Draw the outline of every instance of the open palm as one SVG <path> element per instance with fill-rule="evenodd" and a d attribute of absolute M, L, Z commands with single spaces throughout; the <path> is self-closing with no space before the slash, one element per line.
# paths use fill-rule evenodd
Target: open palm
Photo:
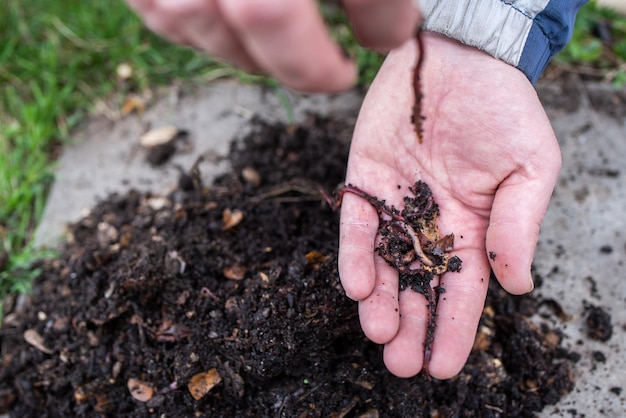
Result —
<path fill-rule="evenodd" d="M 447 273 L 437 279 L 446 292 L 440 296 L 435 337 L 429 371 L 436 378 L 450 378 L 459 372 L 469 355 L 484 303 L 491 267 L 506 290 L 518 294 L 533 290 L 530 268 L 540 226 L 560 168 L 560 153 L 554 134 L 533 87 L 520 71 L 478 50 L 432 34 L 424 34 L 425 59 L 422 71 L 424 129 L 423 143 L 419 143 L 410 120 L 414 99 L 411 80 L 417 51 L 414 42 L 409 42 L 389 55 L 367 95 L 360 113 L 351 147 L 346 181 L 398 207 L 413 184 L 420 178 L 429 185 L 440 208 L 439 228 L 442 235 L 455 233 L 454 254 L 463 260 L 461 273 Z M 398 292 L 398 274 L 375 253 L 378 219 L 376 211 L 363 199 L 347 192 L 342 205 L 339 268 L 342 283 L 349 297 L 358 300 L 362 329 L 371 340 L 385 345 L 384 360 L 390 372 L 403 377 L 413 376 L 422 369 L 428 307 L 423 296 L 413 291 Z"/>

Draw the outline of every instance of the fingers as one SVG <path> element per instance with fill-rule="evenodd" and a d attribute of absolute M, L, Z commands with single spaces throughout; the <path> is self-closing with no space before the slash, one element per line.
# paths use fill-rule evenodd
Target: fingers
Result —
<path fill-rule="evenodd" d="M 389 341 L 396 335 L 399 324 L 398 285 L 398 273 L 376 254 L 375 243 L 378 230 L 378 215 L 375 209 L 366 200 L 346 192 L 343 198 L 341 213 L 339 257 L 338 265 L 341 281 L 348 297 L 359 301 L 359 316 L 362 328 L 366 336 L 376 343 L 383 344 Z"/>
<path fill-rule="evenodd" d="M 199 49 L 216 57 L 225 59 L 240 69 L 251 72 L 260 72 L 261 70 L 249 55 L 221 14 L 216 1 L 212 0 L 189 0 L 183 1 L 151 0 L 128 0 L 128 4 L 141 15 L 146 25 L 153 31 L 173 42 Z"/>
<path fill-rule="evenodd" d="M 263 72 L 259 64 L 250 54 L 240 37 L 225 18 L 218 2 L 214 0 L 208 1 L 189 0 L 185 2 L 173 2 L 166 0 L 154 0 L 162 4 L 161 9 L 179 23 L 174 27 L 190 45 L 216 57 L 222 58 L 239 68 L 249 72 Z"/>
<path fill-rule="evenodd" d="M 357 68 L 331 39 L 314 0 L 181 0 L 173 2 L 166 0 L 128 0 L 129 5 L 142 16 L 149 28 L 172 41 L 194 47 L 213 55 L 222 58 L 247 71 L 263 71 L 275 77 L 285 85 L 296 90 L 312 92 L 322 91 L 337 92 L 350 88 L 356 80 Z M 345 0 L 345 6 L 358 36 L 364 44 L 380 51 L 386 51 L 400 45 L 414 34 L 420 15 L 412 0 Z"/>
<path fill-rule="evenodd" d="M 162 0 L 128 0 L 129 5 L 140 15 L 151 30 L 174 42 L 194 47 L 212 55 L 222 58 L 242 69 L 253 72 L 264 72 L 275 77 L 288 87 L 302 91 L 315 92 L 319 91 L 336 92 L 350 88 L 356 80 L 357 68 L 331 39 L 314 0 L 180 0 L 176 1 Z"/>
<path fill-rule="evenodd" d="M 374 248 L 378 227 L 378 216 L 375 209 L 366 201 L 347 192 L 343 197 L 341 212 L 338 266 L 340 278 L 344 289 L 348 297 L 360 301 L 370 296 L 375 286 L 376 270 L 374 260 L 376 256 Z"/>
<path fill-rule="evenodd" d="M 424 359 L 424 344 L 429 317 L 428 303 L 424 295 L 411 290 L 398 293 L 398 273 L 375 253 L 375 241 L 378 227 L 377 214 L 368 202 L 352 194 L 346 194 L 343 199 L 340 237 L 339 270 L 343 286 L 349 296 L 359 301 L 359 315 L 364 333 L 374 342 L 385 345 L 384 360 L 389 371 L 400 377 L 414 376 L 422 370 Z M 473 220 L 448 218 L 453 221 L 451 227 L 457 234 L 454 254 L 463 260 L 462 271 L 444 274 L 438 284 L 444 291 L 439 298 L 436 328 L 429 370 L 435 378 L 446 379 L 455 376 L 462 368 L 470 352 L 483 307 L 488 286 L 490 267 L 485 255 L 484 236 L 486 221 L 479 218 Z"/>
<path fill-rule="evenodd" d="M 495 275 L 505 290 L 513 294 L 529 293 L 534 287 L 531 274 L 531 266 L 542 220 L 546 212 L 557 177 L 561 162 L 558 145 L 554 139 L 555 145 L 543 153 L 544 157 L 536 169 L 531 168 L 513 174 L 502 183 L 496 192 L 486 238 L 486 251 Z"/>
<path fill-rule="evenodd" d="M 147 27 L 154 32 L 175 43 L 186 44 L 185 40 L 183 38 L 178 32 L 174 26 L 174 21 L 168 16 L 161 11 L 159 7 L 155 4 L 155 0 L 127 0 L 128 5 L 139 15 L 140 15 Z"/>
<path fill-rule="evenodd" d="M 482 236 L 478 231 L 473 234 L 469 231 L 464 231 L 464 241 L 470 245 L 459 243 L 462 248 L 453 252 L 463 260 L 462 268 L 459 273 L 453 272 L 444 274 L 441 279 L 439 285 L 443 290 L 439 297 L 436 326 L 428 372 L 434 377 L 440 379 L 449 379 L 458 374 L 463 367 L 470 353 L 483 308 L 488 286 L 490 267 L 484 255 L 484 246 L 474 244 L 482 242 Z M 400 293 L 400 309 L 401 315 L 398 333 L 385 347 L 384 354 L 385 365 L 394 374 L 400 377 L 410 377 L 419 373 L 423 368 L 426 332 L 428 325 L 429 313 L 427 301 L 423 295 L 409 290 Z"/>
<path fill-rule="evenodd" d="M 401 318 L 398 331 L 395 337 L 385 345 L 383 356 L 385 365 L 390 372 L 399 377 L 411 377 L 416 375 L 422 370 L 423 364 L 424 343 L 428 319 L 428 306 L 426 300 L 423 295 L 411 290 L 406 290 L 400 293 L 400 304 Z"/>
<path fill-rule="evenodd" d="M 379 344 L 384 344 L 392 340 L 397 334 L 400 323 L 400 310 L 398 292 L 398 273 L 391 267 L 380 257 L 376 256 L 375 261 L 376 276 L 375 285 L 370 295 L 359 303 L 359 315 L 361 326 L 365 335 L 371 340 Z"/>
<path fill-rule="evenodd" d="M 355 82 L 357 70 L 355 66 L 332 40 L 317 9 L 316 3 L 312 0 L 219 0 L 220 10 L 232 29 L 237 35 L 252 59 L 266 72 L 273 75 L 286 85 L 294 89 L 304 91 L 340 91 L 348 88 Z"/>
<path fill-rule="evenodd" d="M 369 47 L 380 52 L 385 52 L 397 47 L 414 35 L 422 16 L 416 6 L 414 0 L 344 0 L 343 4 L 353 26 L 356 35 L 362 45 Z"/>
<path fill-rule="evenodd" d="M 457 273 L 447 273 L 441 278 L 440 286 L 446 291 L 440 295 L 437 316 L 437 324 L 429 369 L 432 376 L 439 379 L 448 379 L 453 377 L 461 371 L 471 351 L 482 312 L 488 288 L 490 272 L 489 264 L 484 254 L 484 246 L 474 247 L 453 252 L 463 260 L 461 272 Z M 469 242 L 481 242 L 484 235 L 476 234 L 474 239 L 470 234 L 465 234 L 463 239 Z"/>

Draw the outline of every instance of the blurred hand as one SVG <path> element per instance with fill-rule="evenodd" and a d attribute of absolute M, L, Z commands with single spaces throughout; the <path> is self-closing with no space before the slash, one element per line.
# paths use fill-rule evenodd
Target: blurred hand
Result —
<path fill-rule="evenodd" d="M 539 231 L 560 167 L 560 150 L 549 121 L 532 85 L 520 71 L 478 50 L 432 34 L 424 33 L 425 59 L 422 71 L 424 130 L 424 141 L 419 145 L 410 117 L 414 100 L 411 78 L 416 56 L 415 42 L 411 41 L 389 55 L 368 93 L 358 119 L 350 152 L 346 181 L 398 207 L 411 186 L 420 178 L 429 185 L 440 208 L 439 227 L 441 235 L 455 233 L 454 254 L 463 260 L 461 273 L 446 273 L 432 286 L 440 285 L 446 289 L 439 299 L 437 325 L 429 370 L 435 378 L 451 378 L 461 370 L 471 350 L 487 290 L 491 267 L 505 289 L 514 294 L 529 292 L 533 287 L 530 269 Z M 384 361 L 391 372 L 402 377 L 414 376 L 422 369 L 427 317 L 427 306 L 424 296 L 410 290 L 398 293 L 398 274 L 375 253 L 378 219 L 376 211 L 365 200 L 346 192 L 342 204 L 339 261 L 339 272 L 347 295 L 358 301 L 361 324 L 366 335 L 375 342 L 385 344 Z"/>
<path fill-rule="evenodd" d="M 173 42 L 193 47 L 225 60 L 246 71 L 268 73 L 288 87 L 297 90 L 334 92 L 347 89 L 356 81 L 357 69 L 332 40 L 319 13 L 316 0 L 127 0 L 128 4 L 142 17 L 149 28 Z M 361 42 L 366 46 L 381 51 L 386 51 L 398 46 L 414 34 L 420 17 L 413 0 L 343 0 L 343 5 Z"/>

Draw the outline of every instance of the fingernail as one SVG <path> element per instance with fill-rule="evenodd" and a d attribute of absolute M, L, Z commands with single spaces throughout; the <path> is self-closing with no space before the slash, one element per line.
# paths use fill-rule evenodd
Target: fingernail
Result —
<path fill-rule="evenodd" d="M 534 286 L 534 281 L 532 277 L 532 272 L 530 275 L 530 290 L 529 288 L 528 293 L 532 292 L 534 290 L 535 284 Z"/>

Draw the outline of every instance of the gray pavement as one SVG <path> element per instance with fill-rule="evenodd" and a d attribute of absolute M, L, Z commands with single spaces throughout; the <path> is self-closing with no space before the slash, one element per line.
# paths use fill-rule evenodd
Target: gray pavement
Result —
<path fill-rule="evenodd" d="M 563 168 L 540 234 L 540 239 L 534 261 L 537 273 L 543 276 L 544 284 L 537 293 L 557 300 L 571 319 L 564 326 L 565 346 L 581 354 L 581 359 L 576 368 L 576 388 L 556 407 L 545 410 L 545 416 L 553 416 L 552 412 L 561 411 L 555 416 L 626 417 L 626 289 L 626 173 L 626 114 L 621 115 L 621 120 L 608 116 L 606 111 L 596 111 L 584 99 L 581 106 L 576 112 L 565 112 L 548 108 L 548 113 L 560 143 L 563 157 Z M 583 300 L 604 309 L 612 316 L 613 336 L 607 343 L 588 339 Z M 596 351 L 605 355 L 605 363 L 593 358 Z M 621 388 L 621 394 L 612 392 L 616 388 Z M 578 411 L 571 415 L 568 410 Z M 603 85 L 594 88 L 606 89 Z"/>
<path fill-rule="evenodd" d="M 626 114 L 620 120 L 610 117 L 605 109 L 594 110 L 585 99 L 577 109 L 568 111 L 548 105 L 548 112 L 562 147 L 564 166 L 542 229 L 535 261 L 536 272 L 544 278 L 544 285 L 536 292 L 558 301 L 571 319 L 565 323 L 551 324 L 564 329 L 566 346 L 582 354 L 575 370 L 577 388 L 557 405 L 544 411 L 544 416 L 626 416 L 626 274 L 623 269 L 626 258 Z M 300 96 L 285 92 L 291 107 L 285 107 L 274 92 L 232 82 L 219 82 L 195 90 L 187 95 L 167 94 L 142 116 L 130 116 L 114 123 L 103 119 L 95 121 L 78 134 L 74 143 L 66 149 L 58 165 L 57 176 L 37 236 L 37 244 L 52 247 L 63 232 L 65 224 L 77 220 L 98 200 L 113 192 L 125 193 L 130 187 L 160 193 L 175 186 L 178 175 L 176 164 L 188 170 L 199 155 L 208 152 L 215 156 L 226 155 L 231 139 L 245 132 L 249 119 L 254 115 L 270 120 L 286 120 L 290 111 L 298 121 L 309 111 L 324 114 L 355 115 L 362 97 L 356 93 L 332 96 Z M 171 124 L 188 131 L 192 149 L 178 152 L 171 161 L 158 169 L 144 162 L 143 150 L 138 147 L 138 137 L 149 126 L 154 127 Z M 612 315 L 613 337 L 607 342 L 592 341 L 587 336 L 583 300 L 603 308 Z M 207 180 L 225 170 L 228 162 L 207 158 L 200 168 Z M 601 362 L 596 352 L 603 353 L 607 361 Z M 553 85 L 542 90 L 554 95 Z M 537 324 L 547 320 L 537 315 Z"/>

